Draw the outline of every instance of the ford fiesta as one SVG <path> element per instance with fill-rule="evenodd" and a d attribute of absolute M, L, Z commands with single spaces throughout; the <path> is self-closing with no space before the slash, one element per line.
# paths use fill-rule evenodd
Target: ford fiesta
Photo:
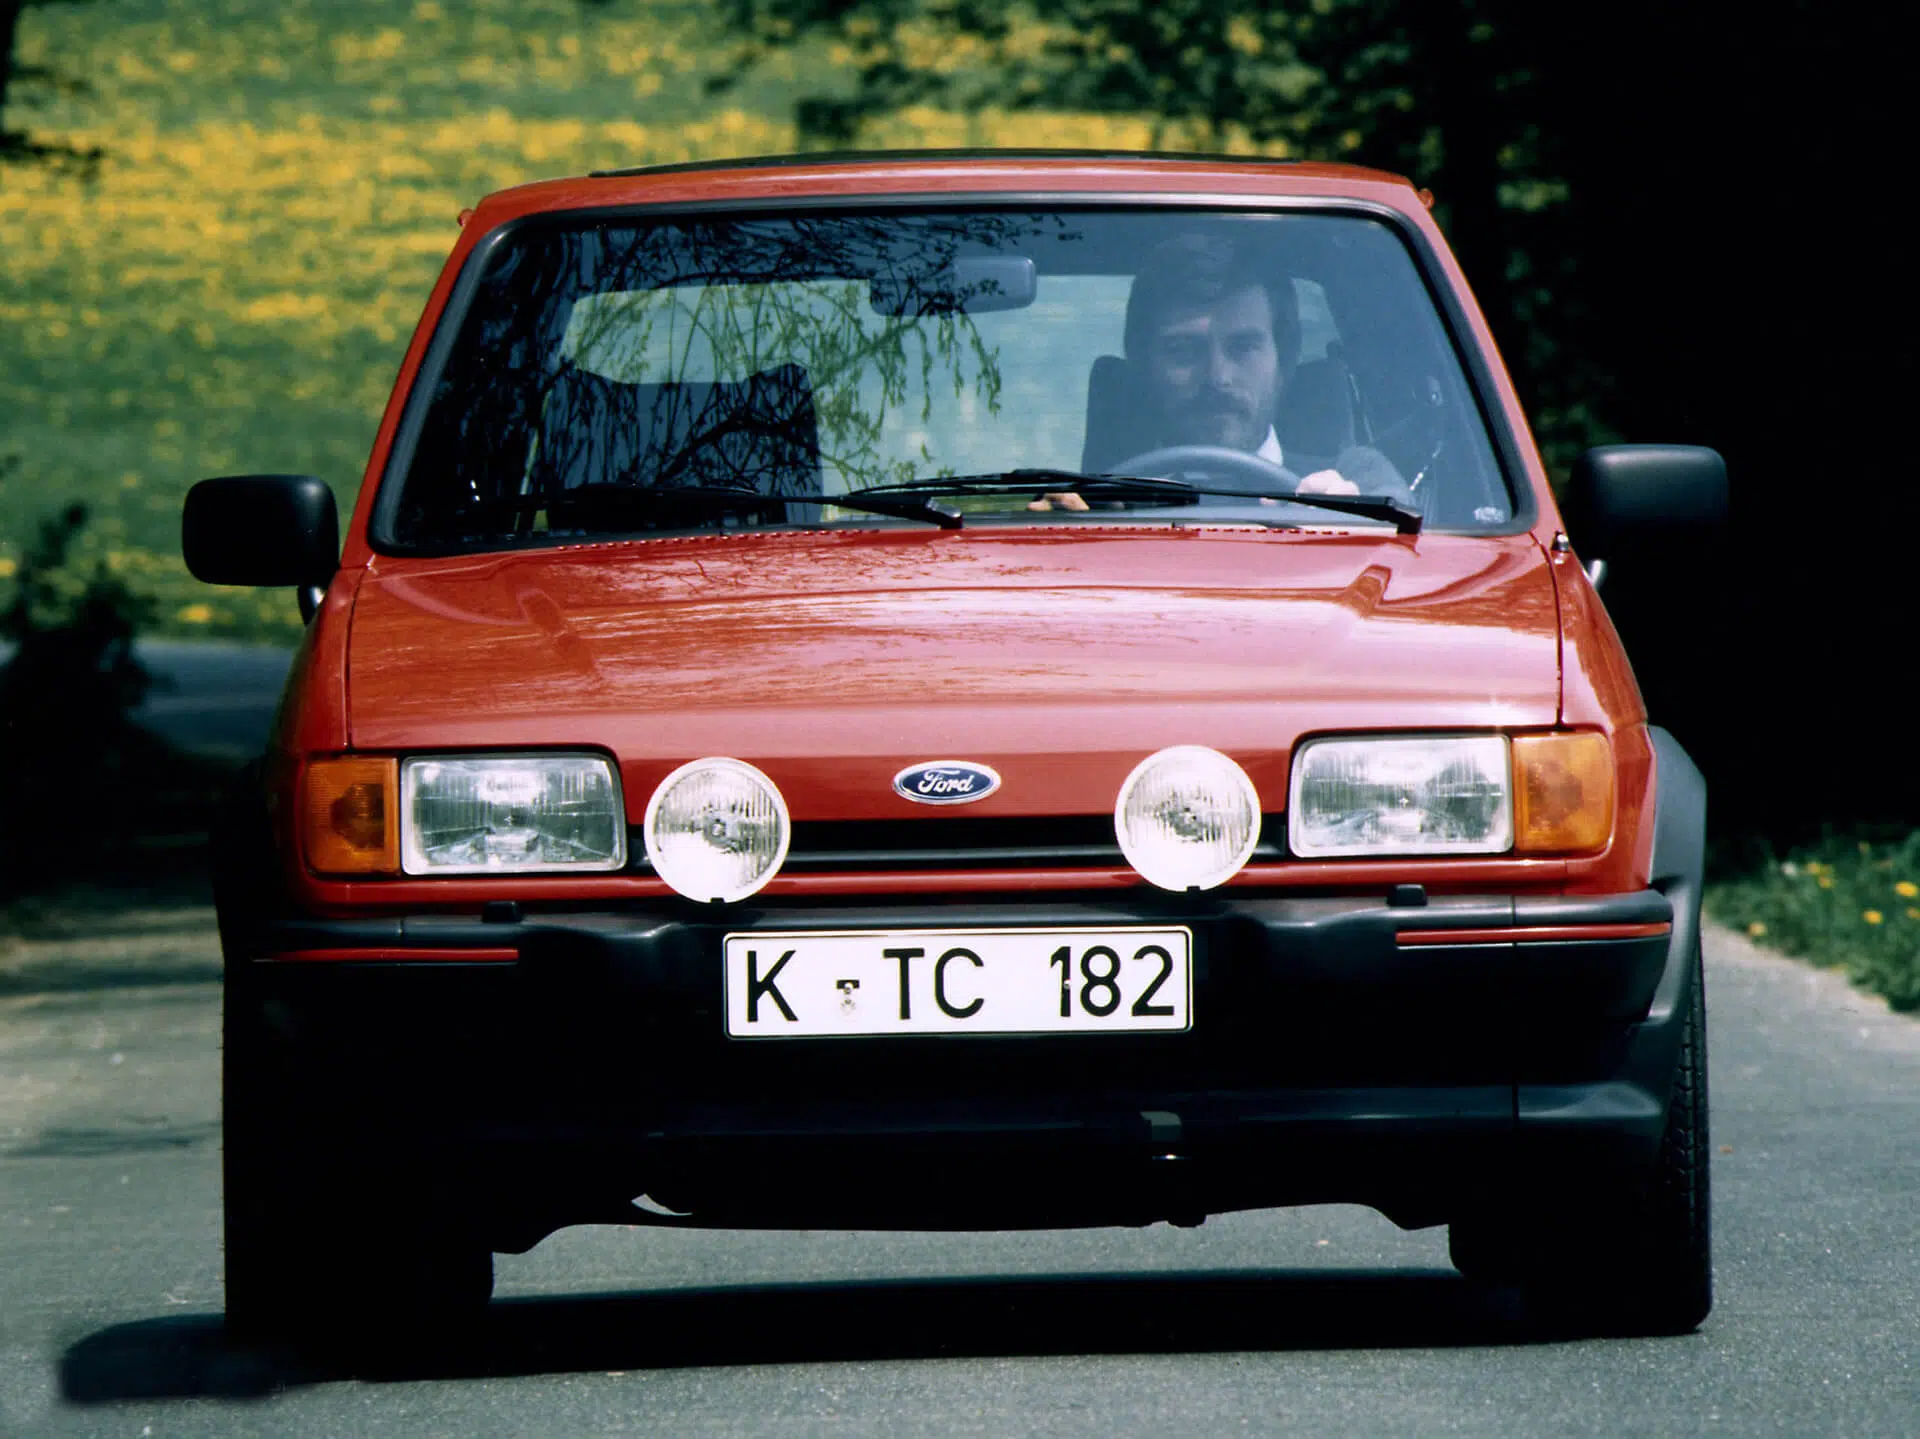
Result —
<path fill-rule="evenodd" d="M 218 836 L 216 881 L 224 949 L 227 1316 L 237 1331 L 451 1318 L 489 1295 L 493 1261 L 570 1224 L 979 1229 L 1184 1224 L 1248 1207 L 1361 1202 L 1407 1227 L 1447 1225 L 1457 1266 L 1561 1311 L 1647 1332 L 1690 1330 L 1710 1308 L 1705 1037 L 1698 926 L 1705 792 L 1687 755 L 1649 719 L 1595 586 L 1609 553 L 1725 506 L 1720 457 L 1684 446 L 1612 446 L 1579 461 L 1563 519 L 1486 325 L 1421 196 L 1402 179 L 1356 168 L 1116 155 L 920 154 L 774 160 L 610 173 L 504 191 L 471 211 L 408 351 L 342 543 L 326 485 L 281 474 L 205 480 L 186 501 L 184 551 L 203 581 L 299 587 L 308 623 L 270 744 Z"/>

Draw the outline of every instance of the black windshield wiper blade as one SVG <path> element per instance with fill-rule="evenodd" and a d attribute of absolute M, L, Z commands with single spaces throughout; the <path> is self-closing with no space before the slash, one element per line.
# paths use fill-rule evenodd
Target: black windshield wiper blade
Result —
<path fill-rule="evenodd" d="M 1130 494 L 1153 498 L 1208 496 L 1295 503 L 1391 522 L 1401 534 L 1418 534 L 1424 521 L 1422 512 L 1393 499 L 1375 496 L 1329 494 L 1317 492 L 1282 494 L 1217 487 L 1164 478 L 1110 474 L 1086 474 L 1069 470 L 1036 468 L 966 476 L 931 477 L 879 488 L 878 494 L 1020 494 L 1038 488 L 1118 499 Z"/>
<path fill-rule="evenodd" d="M 1333 494 L 1313 492 L 1278 495 L 1259 495 L 1254 492 L 1227 490 L 1205 487 L 1199 491 L 1209 495 L 1238 495 L 1243 497 L 1273 499 L 1282 504 L 1291 503 L 1332 510 L 1391 522 L 1399 534 L 1418 534 L 1425 518 L 1422 512 L 1393 499 L 1375 496 Z"/>
<path fill-rule="evenodd" d="M 922 520 L 937 524 L 943 529 L 956 530 L 964 527 L 964 515 L 956 509 L 936 503 L 930 498 L 880 496 L 870 499 L 858 491 L 824 496 L 822 503 L 839 507 L 883 515 Z"/>
<path fill-rule="evenodd" d="M 521 513 L 543 510 L 567 514 L 580 509 L 598 517 L 640 510 L 686 505 L 721 511 L 760 510 L 772 505 L 793 503 L 824 504 L 888 516 L 926 521 L 947 529 L 961 529 L 965 523 L 961 512 L 925 497 L 884 495 L 868 500 L 863 493 L 809 496 L 795 495 L 769 495 L 750 491 L 717 489 L 694 486 L 681 488 L 612 484 L 592 484 L 556 492 L 505 497 L 492 504 Z"/>

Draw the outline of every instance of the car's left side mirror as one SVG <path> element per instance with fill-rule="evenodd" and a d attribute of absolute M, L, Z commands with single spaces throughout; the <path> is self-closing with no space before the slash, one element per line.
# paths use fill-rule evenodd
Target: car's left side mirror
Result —
<path fill-rule="evenodd" d="M 288 475 L 224 476 L 201 481 L 189 489 L 182 515 L 182 553 L 190 573 L 203 582 L 228 585 L 293 586 L 299 590 L 303 617 L 310 618 L 319 596 L 339 566 L 338 514 L 330 487 L 315 477 Z"/>
<path fill-rule="evenodd" d="M 1728 508 L 1728 480 L 1724 458 L 1712 448 L 1678 445 L 1633 444 L 1596 447 L 1583 452 L 1573 466 L 1562 509 L 1572 546 L 1591 564 L 1644 550 L 1650 543 L 1710 535 L 1725 522 Z"/>

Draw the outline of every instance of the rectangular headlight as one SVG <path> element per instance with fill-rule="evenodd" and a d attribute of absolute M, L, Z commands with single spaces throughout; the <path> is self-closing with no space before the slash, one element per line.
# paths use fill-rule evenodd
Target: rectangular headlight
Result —
<path fill-rule="evenodd" d="M 608 758 L 589 754 L 535 754 L 511 756 L 416 757 L 404 761 L 400 768 L 402 869 L 408 874 L 513 873 L 619 870 L 626 864 L 626 823 L 617 774 Z"/>
<path fill-rule="evenodd" d="M 1289 841 L 1292 854 L 1306 857 L 1501 853 L 1512 847 L 1513 831 L 1508 740 L 1494 736 L 1315 739 L 1300 746 L 1293 761 L 1289 802 Z"/>

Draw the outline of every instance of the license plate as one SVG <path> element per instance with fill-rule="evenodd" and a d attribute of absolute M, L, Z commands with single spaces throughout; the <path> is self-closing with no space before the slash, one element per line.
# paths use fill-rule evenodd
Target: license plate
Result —
<path fill-rule="evenodd" d="M 1191 1023 L 1192 938 L 1190 929 L 1144 928 L 1049 928 L 731 933 L 724 940 L 728 1036 L 735 1038 L 800 1038 L 930 1034 L 993 1035 L 1098 1032 L 1185 1031 Z"/>

